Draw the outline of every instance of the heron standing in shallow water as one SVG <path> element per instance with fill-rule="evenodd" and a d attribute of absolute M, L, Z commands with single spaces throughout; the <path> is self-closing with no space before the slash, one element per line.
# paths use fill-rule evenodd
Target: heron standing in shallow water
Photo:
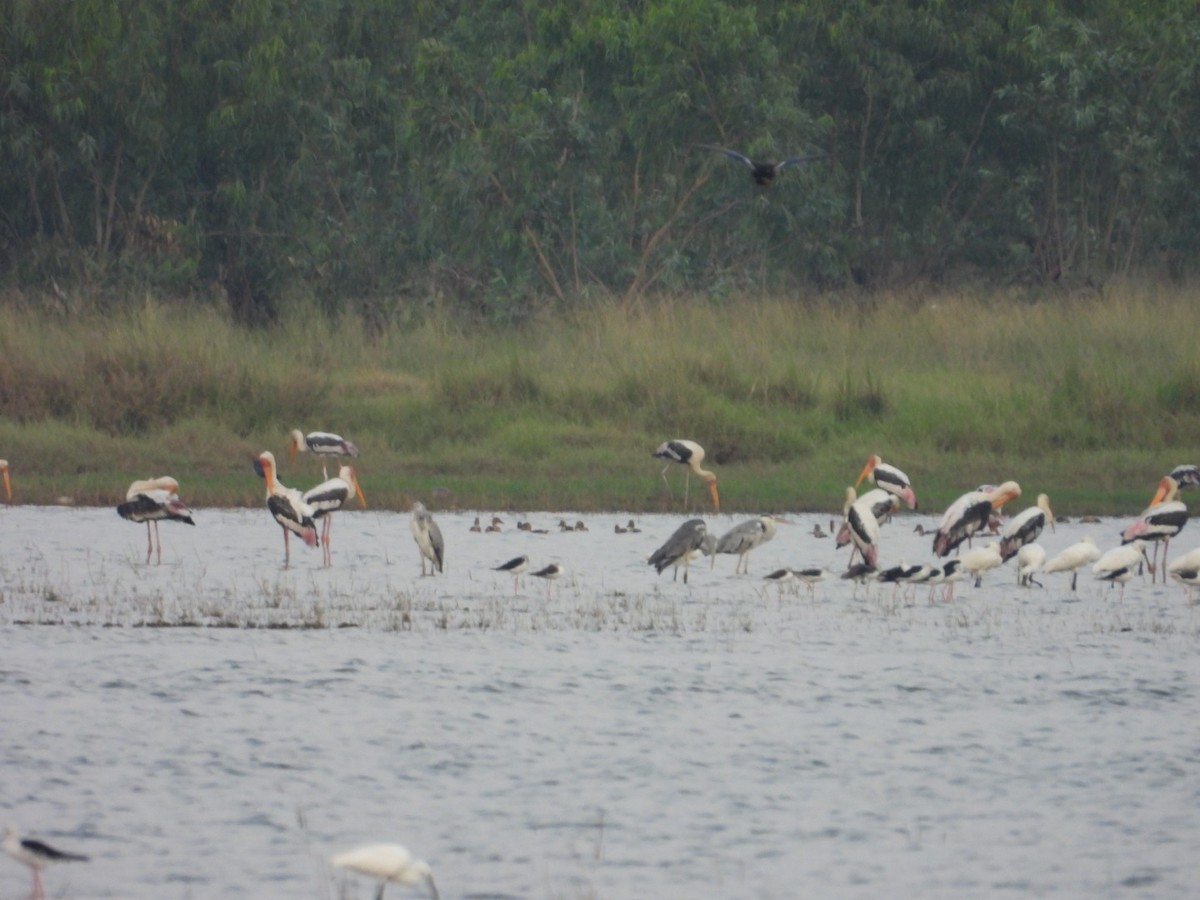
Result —
<path fill-rule="evenodd" d="M 421 501 L 417 501 L 413 503 L 410 527 L 421 556 L 422 578 L 426 575 L 426 559 L 431 562 L 430 576 L 435 568 L 438 573 L 444 572 L 444 540 L 439 527 Z"/>

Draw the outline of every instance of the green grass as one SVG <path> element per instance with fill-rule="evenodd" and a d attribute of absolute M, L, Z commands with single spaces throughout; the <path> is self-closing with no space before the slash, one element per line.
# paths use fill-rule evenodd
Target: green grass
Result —
<path fill-rule="evenodd" d="M 1189 287 L 1131 282 L 1092 295 L 1035 297 L 991 293 L 747 298 L 715 304 L 690 296 L 630 307 L 613 301 L 542 316 L 520 328 L 494 330 L 436 312 L 414 326 L 374 332 L 352 318 L 326 320 L 305 307 L 275 331 L 242 331 L 211 307 L 188 308 L 148 298 L 115 313 L 82 313 L 69 319 L 32 310 L 19 296 L 3 299 L 5 327 L 0 335 L 0 454 L 11 462 L 17 502 L 115 503 L 133 478 L 169 473 L 180 479 L 186 500 L 196 505 L 260 504 L 261 490 L 248 461 L 263 448 L 282 456 L 290 429 L 338 431 L 361 446 L 360 477 L 373 508 L 403 508 L 416 498 L 465 508 L 657 511 L 676 508 L 649 450 L 669 437 L 689 437 L 705 445 L 728 511 L 840 509 L 842 490 L 873 451 L 909 473 L 924 507 L 935 511 L 977 483 L 1017 479 L 1030 495 L 1045 490 L 1059 512 L 1125 513 L 1143 508 L 1158 477 L 1179 462 L 1195 462 L 1200 439 L 1200 322 Z M 303 456 L 283 471 L 284 481 L 305 488 L 319 477 L 319 463 Z M 677 497 L 682 470 L 667 472 Z"/>

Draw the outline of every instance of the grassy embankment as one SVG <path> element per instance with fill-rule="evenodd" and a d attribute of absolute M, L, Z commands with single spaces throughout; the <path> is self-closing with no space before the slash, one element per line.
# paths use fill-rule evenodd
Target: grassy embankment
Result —
<path fill-rule="evenodd" d="M 1131 513 L 1143 508 L 1159 476 L 1180 462 L 1200 462 L 1200 314 L 1187 287 L 1127 285 L 1093 296 L 1035 301 L 995 295 L 882 296 L 844 299 L 751 298 L 717 305 L 698 298 L 627 308 L 611 302 L 568 314 L 550 314 L 517 331 L 469 327 L 436 312 L 413 327 L 370 336 L 357 320 L 296 316 L 274 332 L 243 332 L 211 309 L 181 310 L 149 301 L 126 311 L 61 318 L 32 312 L 9 300 L 0 332 L 0 456 L 10 459 L 17 503 L 47 503 L 65 495 L 82 504 L 115 504 L 131 479 L 169 472 L 181 480 L 184 498 L 196 507 L 262 503 L 262 493 L 248 460 L 263 448 L 282 458 L 284 483 L 304 488 L 319 480 L 320 464 L 307 456 L 286 464 L 286 435 L 291 428 L 338 431 L 360 444 L 360 479 L 373 508 L 402 508 L 419 497 L 435 508 L 661 511 L 680 508 L 683 468 L 671 467 L 671 497 L 649 452 L 664 438 L 689 437 L 703 443 L 719 476 L 724 511 L 840 510 L 842 492 L 872 451 L 908 472 L 926 509 L 936 510 L 978 483 L 1017 478 L 1029 497 L 1046 490 L 1060 513 Z M 692 505 L 703 512 L 704 492 L 693 478 Z"/>

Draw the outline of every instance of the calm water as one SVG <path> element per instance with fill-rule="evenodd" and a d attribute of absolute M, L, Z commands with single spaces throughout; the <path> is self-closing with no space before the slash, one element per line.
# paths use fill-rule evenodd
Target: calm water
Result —
<path fill-rule="evenodd" d="M 1078 598 L 1060 574 L 1043 579 L 1046 589 L 1018 590 L 1010 563 L 948 604 L 830 579 L 812 593 L 765 586 L 760 576 L 781 565 L 844 567 L 845 555 L 807 532 L 830 517 L 799 516 L 751 558 L 750 576 L 733 576 L 734 557 L 693 566 L 690 588 L 655 574 L 643 561 L 685 517 L 641 517 L 642 534 L 613 534 L 629 515 L 588 516 L 589 533 L 558 533 L 556 515 L 529 515 L 545 536 L 517 531 L 509 514 L 502 534 L 469 533 L 470 515 L 435 514 L 447 538 L 447 575 L 422 579 L 407 517 L 369 511 L 340 515 L 334 530 L 334 568 L 322 571 L 320 552 L 292 543 L 293 567 L 282 570 L 282 537 L 263 511 L 200 511 L 197 528 L 163 524 L 164 564 L 145 566 L 145 531 L 102 509 L 0 508 L 0 818 L 93 860 L 46 872 L 51 898 L 369 898 L 372 885 L 329 871 L 328 855 L 366 841 L 401 841 L 432 863 L 443 897 L 622 898 L 661 897 L 1194 897 L 1200 872 L 1200 611 L 1180 588 L 1132 581 L 1123 600 L 1081 575 Z M 910 530 L 927 517 L 908 516 L 883 528 L 882 561 L 927 561 L 928 541 Z M 550 587 L 490 570 L 518 553 L 567 566 L 568 576 Z M 1090 531 L 1103 549 L 1115 543 L 1121 522 L 1063 526 L 1041 540 L 1051 554 Z M 0 857 L 0 899 L 28 896 L 24 868 Z M 743 517 L 710 517 L 719 532 Z M 1185 531 L 1172 555 L 1194 548 Z M 387 897 L 419 895 L 394 885 Z"/>

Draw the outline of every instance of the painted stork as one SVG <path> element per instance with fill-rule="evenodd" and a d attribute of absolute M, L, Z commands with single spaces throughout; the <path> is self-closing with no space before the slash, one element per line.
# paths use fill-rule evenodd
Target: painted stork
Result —
<path fill-rule="evenodd" d="M 41 870 L 49 863 L 72 861 L 89 861 L 89 856 L 62 851 L 35 839 L 21 837 L 14 827 L 7 826 L 4 833 L 3 849 L 13 859 L 27 866 L 31 871 L 33 879 L 31 898 L 45 898 L 45 893 L 41 878 Z"/>
<path fill-rule="evenodd" d="M 961 568 L 964 573 L 974 578 L 974 583 L 976 588 L 981 586 L 984 573 L 1002 564 L 998 541 L 990 541 L 986 546 L 973 548 L 960 555 Z"/>
<path fill-rule="evenodd" d="M 9 465 L 8 460 L 0 459 L 0 478 L 3 482 L 7 502 L 11 502 L 12 497 L 12 493 L 9 472 Z"/>
<path fill-rule="evenodd" d="M 194 526 L 192 512 L 178 497 L 179 484 L 173 477 L 163 476 L 155 479 L 135 481 L 128 488 L 125 502 L 117 506 L 116 511 L 122 518 L 138 523 L 146 522 L 148 545 L 146 564 L 149 564 L 154 547 L 157 541 L 157 562 L 161 564 L 161 541 L 158 531 L 158 520 L 178 521 Z M 154 529 L 152 540 L 151 524 Z"/>
<path fill-rule="evenodd" d="M 357 446 L 339 435 L 326 432 L 312 432 L 306 435 L 298 429 L 291 431 L 289 449 L 289 462 L 294 461 L 297 452 L 310 452 L 321 458 L 323 473 L 323 478 L 328 478 L 326 459 L 331 456 L 347 456 L 356 458 L 360 455 Z"/>
<path fill-rule="evenodd" d="M 1006 561 L 1016 554 L 1021 547 L 1035 541 L 1048 522 L 1053 532 L 1055 528 L 1055 519 L 1050 507 L 1048 495 L 1042 493 L 1037 496 L 1036 505 L 1026 509 L 1006 522 L 1000 530 L 1000 551 L 1002 560 Z"/>
<path fill-rule="evenodd" d="M 444 572 L 444 540 L 439 527 L 423 504 L 418 501 L 413 503 L 410 528 L 421 555 L 422 577 L 426 575 L 426 560 L 430 561 L 430 575 L 434 574 L 434 569 L 439 573 Z"/>
<path fill-rule="evenodd" d="M 1089 535 L 1069 546 L 1045 563 L 1042 570 L 1046 575 L 1064 571 L 1072 572 L 1071 587 L 1072 592 L 1076 592 L 1078 570 L 1084 566 L 1095 562 L 1102 556 L 1093 538 Z"/>
<path fill-rule="evenodd" d="M 850 538 L 866 563 L 874 568 L 878 564 L 878 543 L 880 531 L 879 522 L 873 511 L 870 496 L 871 492 L 850 505 L 846 515 L 846 525 Z"/>
<path fill-rule="evenodd" d="M 297 489 L 285 487 L 278 481 L 275 456 L 269 451 L 263 451 L 255 461 L 255 467 L 261 474 L 266 484 L 266 506 L 283 531 L 285 546 L 285 567 L 290 564 L 289 533 L 295 533 L 309 547 L 317 547 L 317 534 L 313 516 L 314 510 L 304 501 L 302 493 Z"/>
<path fill-rule="evenodd" d="M 852 541 L 849 520 L 849 512 L 851 505 L 860 504 L 860 508 L 868 508 L 879 526 L 886 524 L 900 507 L 901 501 L 899 497 L 880 488 L 874 489 L 857 498 L 854 487 L 847 487 L 844 508 L 844 519 L 835 536 L 835 546 L 839 549 Z"/>
<path fill-rule="evenodd" d="M 440 900 L 430 866 L 423 860 L 415 858 L 406 847 L 398 844 L 372 844 L 336 855 L 331 860 L 332 866 L 348 869 L 378 879 L 380 883 L 374 900 L 381 900 L 387 883 L 396 883 L 408 886 L 426 886 L 433 900 Z"/>
<path fill-rule="evenodd" d="M 993 513 L 1006 503 L 1020 495 L 1021 489 L 1015 481 L 1008 481 L 994 488 L 990 487 L 969 492 L 961 496 L 948 507 L 939 524 L 933 543 L 933 551 L 936 556 L 942 557 L 946 556 L 974 534 L 987 525 Z"/>
<path fill-rule="evenodd" d="M 1145 554 L 1146 541 L 1136 538 L 1131 541 L 1106 551 L 1093 565 L 1093 573 L 1097 579 L 1111 584 L 1120 584 L 1121 588 L 1120 596 L 1123 600 L 1125 586 L 1141 566 L 1149 564 Z"/>
<path fill-rule="evenodd" d="M 1165 569 L 1170 540 L 1182 530 L 1188 519 L 1187 505 L 1177 499 L 1179 491 L 1179 483 L 1170 476 L 1164 476 L 1160 481 L 1156 492 L 1150 504 L 1135 521 L 1122 531 L 1122 543 L 1127 544 L 1139 539 L 1148 542 L 1155 542 L 1153 557 L 1149 564 L 1153 582 L 1156 576 L 1158 541 L 1163 543 L 1163 583 L 1167 577 Z"/>
<path fill-rule="evenodd" d="M 519 576 L 528 569 L 529 559 L 525 554 L 514 558 L 498 566 L 494 567 L 494 570 L 514 575 L 514 596 L 516 596 Z"/>
<path fill-rule="evenodd" d="M 1191 487 L 1200 486 L 1200 466 L 1192 464 L 1184 464 L 1173 469 L 1169 476 L 1179 485 L 1180 489 Z"/>
<path fill-rule="evenodd" d="M 682 565 L 684 572 L 683 583 L 688 584 L 688 566 L 693 554 L 702 550 L 708 537 L 706 526 L 701 518 L 687 520 L 670 536 L 664 544 L 649 557 L 648 563 L 656 568 L 657 573 L 661 574 L 667 567 L 674 567 L 673 580 L 677 580 L 679 567 Z"/>
<path fill-rule="evenodd" d="M 692 440 L 675 439 L 660 444 L 652 453 L 653 457 L 676 462 L 688 466 L 688 471 L 685 475 L 685 510 L 688 504 L 688 493 L 690 482 L 690 474 L 693 472 L 706 482 L 715 511 L 719 513 L 719 499 L 716 474 L 700 467 L 706 457 L 704 448 Z M 667 484 L 666 474 L 669 464 L 662 470 L 662 477 Z"/>
<path fill-rule="evenodd" d="M 918 503 L 907 475 L 893 466 L 884 463 L 879 455 L 872 455 L 867 461 L 855 483 L 856 489 L 864 479 L 868 479 L 879 488 L 898 497 L 911 509 L 917 509 Z"/>
<path fill-rule="evenodd" d="M 749 554 L 758 547 L 770 541 L 775 537 L 777 523 L 787 521 L 770 515 L 763 515 L 739 524 L 725 533 L 718 539 L 713 557 L 714 566 L 716 554 L 737 554 L 739 558 L 735 570 L 735 574 L 748 574 L 748 564 Z"/>
<path fill-rule="evenodd" d="M 327 567 L 331 565 L 331 534 L 333 513 L 343 508 L 352 495 L 357 495 L 361 507 L 365 507 L 366 501 L 359 485 L 354 467 L 349 465 L 341 465 L 337 477 L 329 479 L 315 486 L 302 494 L 302 500 L 311 508 L 313 521 L 322 520 L 322 529 L 319 542 L 323 548 L 323 564 Z"/>
<path fill-rule="evenodd" d="M 732 160 L 748 167 L 753 181 L 761 187 L 769 186 L 775 178 L 784 168 L 810 161 L 828 157 L 829 153 L 820 153 L 795 156 L 787 158 L 778 163 L 762 161 L 755 161 L 737 151 L 714 145 L 696 145 L 700 149 L 721 153 Z"/>
<path fill-rule="evenodd" d="M 1018 585 L 1028 587 L 1035 585 L 1043 587 L 1041 583 L 1035 580 L 1033 576 L 1042 568 L 1046 559 L 1046 550 L 1038 543 L 1028 543 L 1021 546 L 1016 553 L 1018 572 Z"/>

